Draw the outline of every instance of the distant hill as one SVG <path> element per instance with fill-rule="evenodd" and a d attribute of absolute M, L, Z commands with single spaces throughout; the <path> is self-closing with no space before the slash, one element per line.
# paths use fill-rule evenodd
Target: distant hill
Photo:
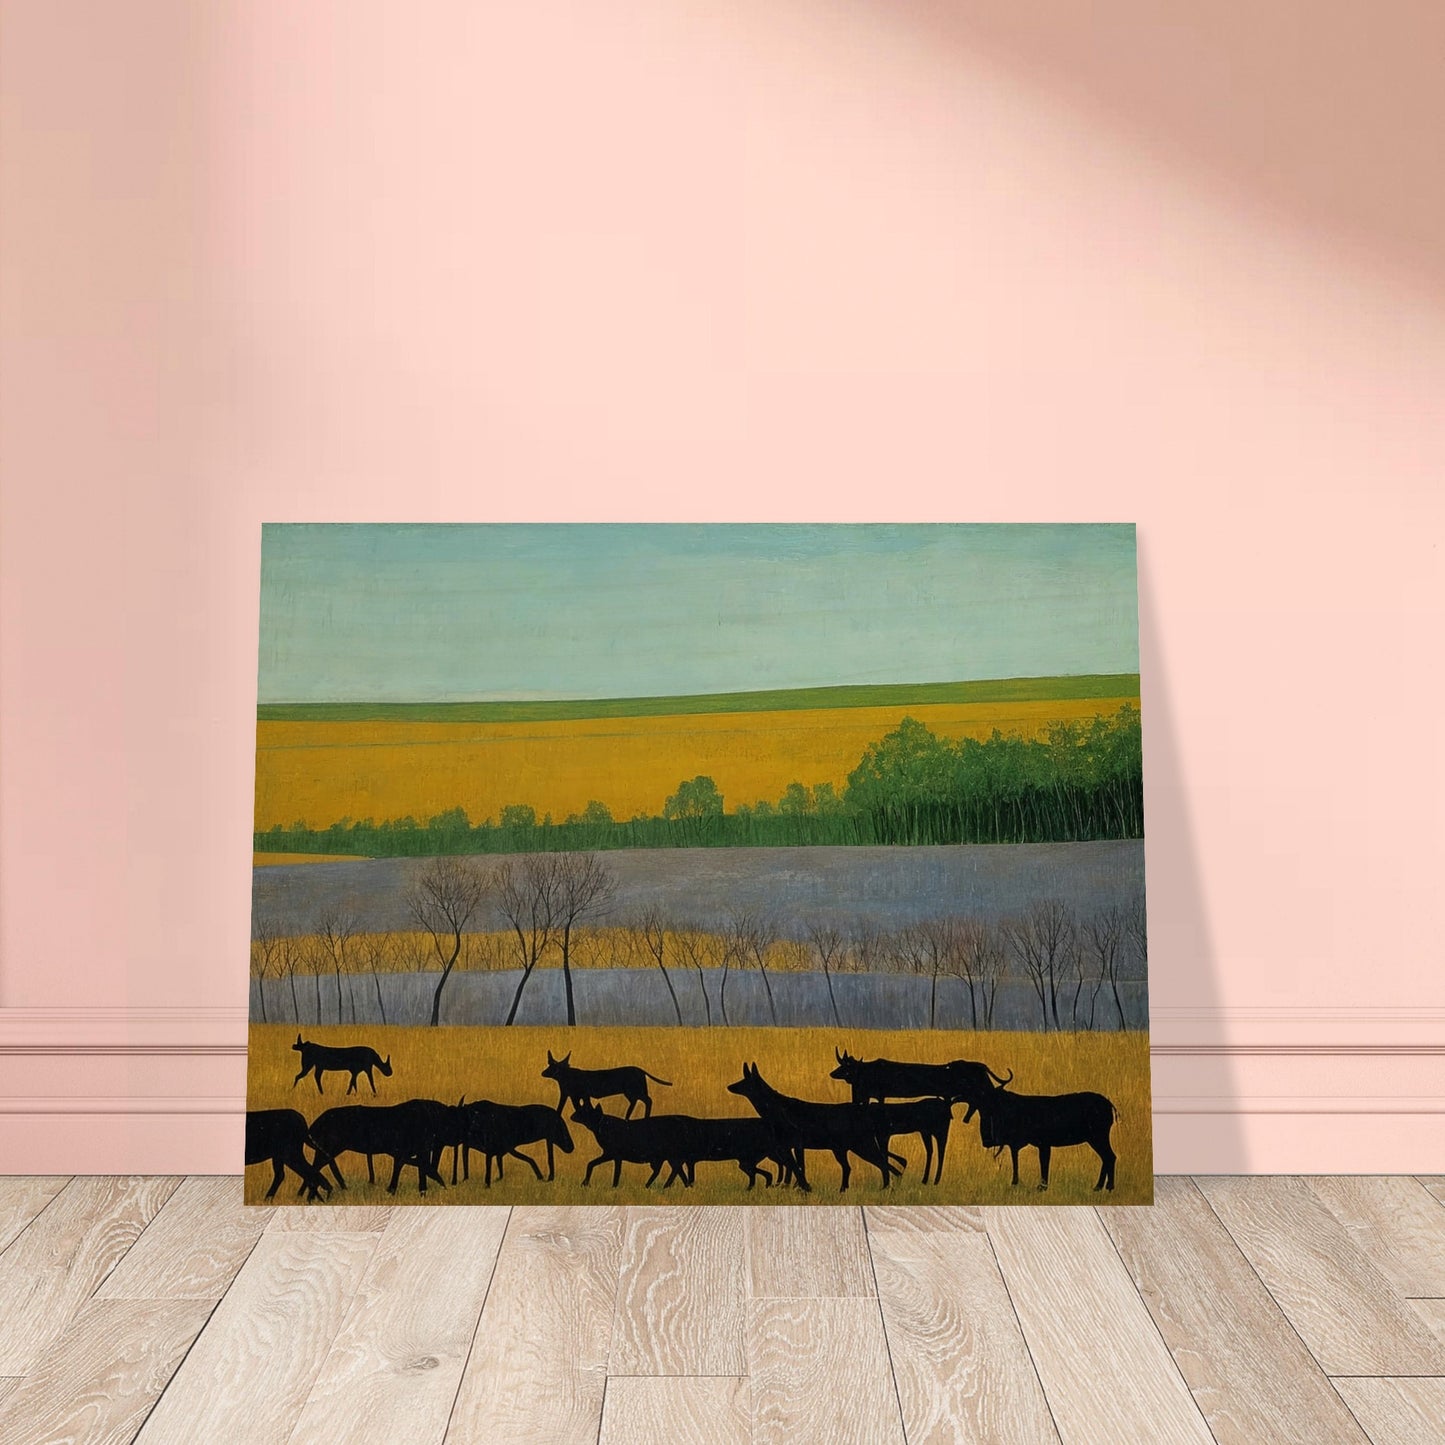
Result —
<path fill-rule="evenodd" d="M 348 702 L 264 704 L 257 708 L 258 722 L 535 722 L 584 719 L 948 704 L 1129 697 L 1139 695 L 1139 674 L 1110 674 L 1001 679 L 935 683 L 864 685 L 651 697 L 559 700 L 389 703 Z"/>

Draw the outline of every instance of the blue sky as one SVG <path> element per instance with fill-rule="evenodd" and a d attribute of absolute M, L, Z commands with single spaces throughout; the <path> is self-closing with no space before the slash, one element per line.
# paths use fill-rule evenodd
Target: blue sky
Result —
<path fill-rule="evenodd" d="M 1135 535 L 1133 525 L 275 525 L 263 530 L 259 692 L 260 702 L 391 701 L 628 697 L 815 686 L 1138 671 Z"/>

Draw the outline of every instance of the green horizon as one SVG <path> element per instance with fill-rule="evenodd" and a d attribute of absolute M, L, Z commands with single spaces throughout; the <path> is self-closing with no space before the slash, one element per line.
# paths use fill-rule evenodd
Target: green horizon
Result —
<path fill-rule="evenodd" d="M 1137 673 L 1063 675 L 914 684 L 864 684 L 827 687 L 594 699 L 485 700 L 462 702 L 378 702 L 272 703 L 257 706 L 257 721 L 330 722 L 391 721 L 434 722 L 530 722 L 742 712 L 760 712 L 998 702 L 1057 701 L 1139 696 L 1140 678 Z"/>

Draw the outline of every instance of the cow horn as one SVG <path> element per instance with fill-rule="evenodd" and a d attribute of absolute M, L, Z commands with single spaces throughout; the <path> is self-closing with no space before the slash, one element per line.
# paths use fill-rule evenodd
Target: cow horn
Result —
<path fill-rule="evenodd" d="M 843 1056 L 835 1044 L 835 1061 L 840 1064 L 844 1061 Z"/>
<path fill-rule="evenodd" d="M 1013 1071 L 1010 1071 L 1008 1078 L 1002 1078 L 985 1066 L 987 1072 L 997 1083 L 1000 1088 L 1004 1087 L 1011 1082 L 1014 1076 Z"/>

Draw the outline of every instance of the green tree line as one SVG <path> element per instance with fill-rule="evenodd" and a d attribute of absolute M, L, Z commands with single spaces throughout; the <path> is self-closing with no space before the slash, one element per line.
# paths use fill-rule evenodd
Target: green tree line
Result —
<path fill-rule="evenodd" d="M 317 830 L 300 821 L 254 834 L 257 852 L 404 856 L 591 851 L 621 848 L 1016 843 L 1132 838 L 1144 835 L 1140 711 L 1127 705 L 1111 717 L 1053 724 L 1042 739 L 995 733 L 985 740 L 942 738 L 911 716 L 866 749 L 840 794 L 829 784 L 790 783 L 778 799 L 739 804 L 729 810 L 713 779 L 704 775 L 681 781 L 658 815 L 619 819 L 598 799 L 559 821 L 522 803 L 503 807 L 498 818 L 473 822 L 462 805 L 428 819 L 343 820 Z"/>

